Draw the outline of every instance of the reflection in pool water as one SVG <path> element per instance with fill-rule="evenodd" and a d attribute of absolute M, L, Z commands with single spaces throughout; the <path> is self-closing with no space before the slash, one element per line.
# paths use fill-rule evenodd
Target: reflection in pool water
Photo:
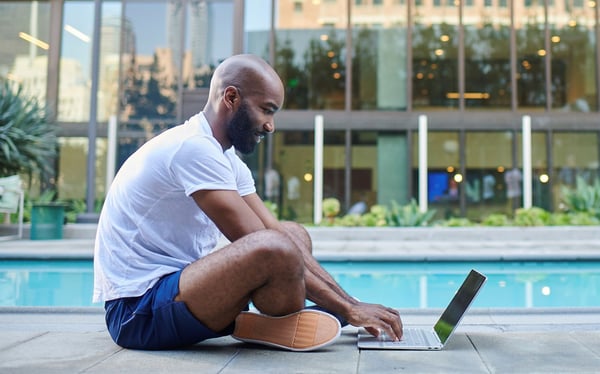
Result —
<path fill-rule="evenodd" d="M 488 276 L 488 280 L 472 307 L 600 307 L 600 261 L 542 262 L 328 262 L 321 263 L 351 295 L 365 301 L 384 304 L 398 308 L 444 308 L 470 269 L 474 268 Z M 91 260 L 1 260 L 0 265 L 0 306 L 100 306 L 91 302 L 93 283 L 93 269 Z"/>

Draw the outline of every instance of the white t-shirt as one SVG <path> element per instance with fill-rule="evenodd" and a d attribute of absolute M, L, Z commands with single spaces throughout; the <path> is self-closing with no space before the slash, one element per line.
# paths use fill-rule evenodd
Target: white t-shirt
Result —
<path fill-rule="evenodd" d="M 107 195 L 99 220 L 94 253 L 94 303 L 118 298 L 139 296 L 154 285 L 160 277 L 179 270 L 209 253 L 216 246 L 220 233 L 217 227 L 201 210 L 190 195 L 199 190 L 236 190 L 242 197 L 255 192 L 254 180 L 248 167 L 237 155 L 233 147 L 223 152 L 222 147 L 213 136 L 211 129 L 203 114 L 199 113 L 181 125 L 166 131 L 147 142 L 124 163 L 114 180 Z"/>

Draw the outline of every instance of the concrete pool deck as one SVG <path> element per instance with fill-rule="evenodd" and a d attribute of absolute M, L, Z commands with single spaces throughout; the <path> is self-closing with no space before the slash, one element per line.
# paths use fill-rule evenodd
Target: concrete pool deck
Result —
<path fill-rule="evenodd" d="M 386 373 L 399 372 L 422 373 L 456 372 L 467 373 L 600 373 L 600 308 L 542 309 L 474 309 L 469 312 L 444 350 L 439 352 L 383 351 L 359 351 L 356 346 L 357 328 L 346 327 L 337 343 L 320 351 L 309 353 L 292 353 L 240 343 L 229 337 L 204 342 L 187 349 L 156 352 L 123 350 L 111 341 L 104 325 L 102 310 L 98 308 L 26 308 L 2 307 L 0 311 L 0 372 L 15 373 L 89 373 L 100 372 L 163 373 Z M 401 259 L 412 261 L 463 259 L 479 260 L 542 259 L 600 259 L 600 230 L 596 228 L 563 228 L 548 230 L 543 228 L 490 230 L 436 229 L 309 229 L 314 239 L 315 255 L 321 259 Z M 65 240 L 39 241 L 21 240 L 0 242 L 0 258 L 90 258 L 93 251 L 93 227 L 78 226 L 65 231 Z M 405 326 L 427 326 L 434 323 L 441 311 L 433 309 L 400 309 Z"/>

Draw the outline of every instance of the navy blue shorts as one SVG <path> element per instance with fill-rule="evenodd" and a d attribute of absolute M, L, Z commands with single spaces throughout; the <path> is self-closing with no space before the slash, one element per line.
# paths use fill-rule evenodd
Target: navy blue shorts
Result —
<path fill-rule="evenodd" d="M 212 331 L 195 318 L 184 303 L 179 301 L 173 301 L 179 292 L 179 281 L 181 270 L 163 277 L 150 289 L 142 296 L 112 300 L 105 303 L 106 321 L 109 332 L 116 344 L 125 348 L 150 350 L 171 349 L 189 346 L 204 340 L 232 334 L 234 328 L 233 324 L 221 332 Z"/>

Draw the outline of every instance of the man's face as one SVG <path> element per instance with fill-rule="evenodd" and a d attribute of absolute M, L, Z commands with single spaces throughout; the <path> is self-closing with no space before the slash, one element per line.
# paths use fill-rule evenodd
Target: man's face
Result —
<path fill-rule="evenodd" d="M 265 135 L 265 131 L 253 122 L 255 122 L 250 116 L 247 102 L 242 102 L 242 103 L 227 125 L 227 134 L 231 143 L 235 148 L 238 151 L 244 154 L 248 154 L 253 152 L 256 146 Z"/>

